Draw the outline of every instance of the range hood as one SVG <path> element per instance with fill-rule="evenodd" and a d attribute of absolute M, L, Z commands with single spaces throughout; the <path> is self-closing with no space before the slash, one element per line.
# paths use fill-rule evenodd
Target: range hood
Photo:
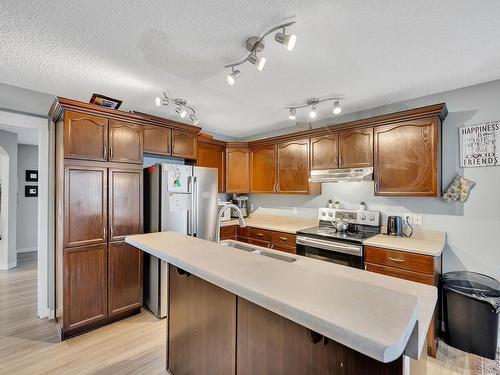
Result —
<path fill-rule="evenodd" d="M 315 170 L 311 170 L 310 175 L 309 182 L 352 182 L 369 181 L 373 180 L 373 167 L 368 167 L 366 168 L 359 168 L 333 169 Z"/>

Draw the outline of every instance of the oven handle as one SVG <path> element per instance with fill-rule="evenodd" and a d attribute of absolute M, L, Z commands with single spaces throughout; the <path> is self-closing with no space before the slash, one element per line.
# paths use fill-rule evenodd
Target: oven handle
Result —
<path fill-rule="evenodd" d="M 324 250 L 358 256 L 363 256 L 363 247 L 336 242 L 332 241 L 328 241 L 301 236 L 297 236 L 296 243 L 302 245 L 314 247 Z"/>

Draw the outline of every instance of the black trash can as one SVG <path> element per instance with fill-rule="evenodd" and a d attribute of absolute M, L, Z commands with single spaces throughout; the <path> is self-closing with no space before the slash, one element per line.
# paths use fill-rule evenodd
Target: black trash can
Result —
<path fill-rule="evenodd" d="M 443 290 L 444 318 L 447 343 L 455 348 L 487 358 L 495 359 L 497 346 L 500 304 L 500 282 L 488 276 L 473 272 L 459 271 L 444 274 L 442 282 Z"/>

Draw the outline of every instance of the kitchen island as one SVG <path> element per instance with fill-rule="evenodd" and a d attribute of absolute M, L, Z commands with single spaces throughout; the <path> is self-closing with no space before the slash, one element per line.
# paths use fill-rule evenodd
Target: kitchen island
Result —
<path fill-rule="evenodd" d="M 245 251 L 170 232 L 128 236 L 126 242 L 165 261 L 170 264 L 167 366 L 171 373 L 317 373 L 374 373 L 401 374 L 407 365 L 408 357 L 419 359 L 437 298 L 437 290 L 433 287 L 293 255 L 286 255 L 267 249 L 256 252 Z"/>

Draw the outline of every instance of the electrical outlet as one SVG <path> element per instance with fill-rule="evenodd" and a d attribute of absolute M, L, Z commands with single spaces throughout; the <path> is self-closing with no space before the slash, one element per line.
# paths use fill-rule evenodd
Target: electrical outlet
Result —
<path fill-rule="evenodd" d="M 412 220 L 413 224 L 416 226 L 422 226 L 423 224 L 423 219 L 421 214 L 414 214 Z"/>
<path fill-rule="evenodd" d="M 292 213 L 293 215 L 297 215 L 298 211 L 297 213 L 297 207 L 293 207 L 292 209 Z"/>

